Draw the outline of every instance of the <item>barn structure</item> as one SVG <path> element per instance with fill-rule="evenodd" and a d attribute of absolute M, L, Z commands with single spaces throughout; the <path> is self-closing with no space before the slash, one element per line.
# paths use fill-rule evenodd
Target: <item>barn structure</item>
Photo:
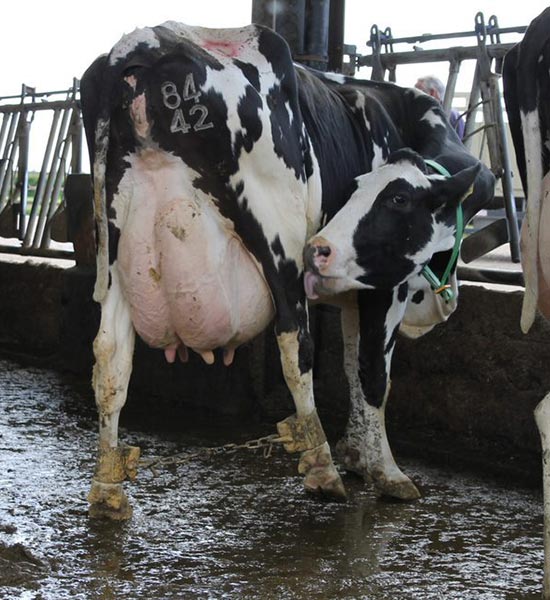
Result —
<path fill-rule="evenodd" d="M 498 84 L 503 55 L 513 44 L 500 41 L 510 32 L 522 32 L 525 28 L 500 28 L 495 16 L 486 25 L 482 14 L 476 14 L 473 31 L 440 35 L 447 42 L 457 35 L 474 37 L 476 45 L 418 52 L 398 52 L 398 45 L 414 41 L 393 38 L 390 30 L 370 29 L 371 55 L 363 56 L 343 42 L 344 0 L 279 2 L 279 12 L 273 13 L 270 2 L 255 1 L 252 20 L 273 27 L 287 39 L 296 60 L 319 69 L 352 72 L 364 66 L 372 67 L 371 78 L 394 78 L 397 65 L 424 60 L 449 62 L 449 78 L 445 106 L 450 109 L 455 78 L 462 61 L 476 60 L 476 72 L 466 112 L 469 137 L 465 142 L 475 152 L 480 152 L 500 181 L 494 206 L 465 241 L 459 275 L 462 279 L 459 308 L 451 320 L 417 341 L 400 340 L 396 351 L 389 419 L 396 436 L 409 446 L 425 452 L 425 435 L 442 442 L 429 445 L 474 461 L 491 459 L 496 471 L 512 469 L 522 460 L 520 472 L 537 478 L 539 442 L 531 411 L 550 386 L 550 376 L 544 366 L 548 357 L 547 325 L 539 321 L 526 338 L 520 333 L 518 317 L 522 293 L 517 231 L 523 208 L 519 182 L 515 182 Z M 3 354 L 28 356 L 88 376 L 92 365 L 91 348 L 99 314 L 91 296 L 95 265 L 89 175 L 82 172 L 82 130 L 77 79 L 68 89 L 42 94 L 24 85 L 20 95 L 1 99 L 0 182 L 0 342 Z M 139 344 L 136 358 L 148 367 L 135 370 L 131 387 L 147 398 L 151 394 L 168 401 L 177 389 L 179 404 L 236 414 L 252 410 L 272 419 L 286 413 L 289 403 L 276 357 L 277 349 L 269 334 L 240 350 L 234 368 L 206 367 L 194 360 L 177 368 L 163 364 L 161 356 Z M 339 356 L 337 309 L 319 306 L 312 310 L 316 344 L 316 374 L 321 415 L 330 420 L 346 412 L 346 387 Z M 50 130 L 40 173 L 34 182 L 28 171 L 28 149 L 34 115 L 49 114 Z M 340 398 L 336 412 L 333 397 Z M 42 256 L 41 262 L 25 259 Z"/>

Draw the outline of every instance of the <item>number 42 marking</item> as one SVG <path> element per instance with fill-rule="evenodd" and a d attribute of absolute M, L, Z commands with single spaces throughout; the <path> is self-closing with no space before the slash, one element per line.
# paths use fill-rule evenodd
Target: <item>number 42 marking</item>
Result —
<path fill-rule="evenodd" d="M 196 113 L 200 113 L 197 121 L 192 127 L 194 131 L 199 131 L 214 128 L 214 122 L 205 122 L 208 115 L 208 111 L 207 107 L 201 104 L 195 104 L 188 110 L 190 117 Z M 178 108 L 174 112 L 170 128 L 171 133 L 181 132 L 185 134 L 191 130 L 191 126 L 185 119 L 182 109 Z"/>
<path fill-rule="evenodd" d="M 170 128 L 171 133 L 181 132 L 186 135 L 192 128 L 195 132 L 213 128 L 215 123 L 206 120 L 208 116 L 208 108 L 198 102 L 202 92 L 197 90 L 192 73 L 188 73 L 183 88 L 183 98 L 178 92 L 176 86 L 173 82 L 169 81 L 164 82 L 161 87 L 161 91 L 164 106 L 174 112 Z M 184 102 L 192 100 L 196 103 L 187 111 L 189 118 L 198 113 L 198 118 L 193 126 L 187 122 L 184 114 L 184 110 L 180 108 L 183 99 Z"/>

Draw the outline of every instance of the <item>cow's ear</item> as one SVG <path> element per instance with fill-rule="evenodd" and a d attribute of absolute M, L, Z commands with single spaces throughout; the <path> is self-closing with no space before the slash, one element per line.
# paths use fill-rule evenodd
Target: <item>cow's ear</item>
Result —
<path fill-rule="evenodd" d="M 392 152 L 388 158 L 388 164 L 394 164 L 403 161 L 407 161 L 411 163 L 421 170 L 423 173 L 427 173 L 427 167 L 422 156 L 410 148 L 403 148 L 396 151 Z"/>
<path fill-rule="evenodd" d="M 478 175 L 482 165 L 478 163 L 470 167 L 464 169 L 449 178 L 434 180 L 432 186 L 432 209 L 435 210 L 445 205 L 454 208 L 466 198 Z"/>

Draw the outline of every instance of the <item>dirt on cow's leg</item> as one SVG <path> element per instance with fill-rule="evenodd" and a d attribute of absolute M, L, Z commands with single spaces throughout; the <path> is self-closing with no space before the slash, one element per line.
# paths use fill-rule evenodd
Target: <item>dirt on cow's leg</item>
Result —
<path fill-rule="evenodd" d="M 336 446 L 336 452 L 338 457 L 346 471 L 354 473 L 368 481 L 372 482 L 377 492 L 380 496 L 386 496 L 404 500 L 414 500 L 420 498 L 421 495 L 414 483 L 395 465 L 383 468 L 378 466 L 369 469 L 364 450 L 360 446 L 346 437 L 341 439 Z"/>
<path fill-rule="evenodd" d="M 109 518 L 113 520 L 126 520 L 132 516 L 132 511 L 122 485 L 125 479 L 135 479 L 140 452 L 139 448 L 127 446 L 116 448 L 100 449 L 94 477 L 88 499 L 90 504 L 89 515 L 93 518 Z"/>
<path fill-rule="evenodd" d="M 289 440 L 284 446 L 288 452 L 302 452 L 298 471 L 305 476 L 304 484 L 307 491 L 321 494 L 329 500 L 346 501 L 347 495 L 339 474 L 334 465 L 324 431 L 316 411 L 313 394 L 312 368 L 303 371 L 298 363 L 299 352 L 298 331 L 281 333 L 277 337 L 285 380 L 293 397 L 297 413 L 277 425 L 279 434 Z"/>
<path fill-rule="evenodd" d="M 122 484 L 106 484 L 93 480 L 91 489 L 88 496 L 88 500 L 90 504 L 88 515 L 92 518 L 107 518 L 113 520 L 126 520 L 132 517 L 133 512 L 123 488 Z"/>
<path fill-rule="evenodd" d="M 342 464 L 346 471 L 353 473 L 361 477 L 366 478 L 367 470 L 367 462 L 365 457 L 361 450 L 360 444 L 356 443 L 351 439 L 346 436 L 338 441 L 335 448 L 335 453 L 338 459 Z"/>
<path fill-rule="evenodd" d="M 304 483 L 305 488 L 308 493 L 317 494 L 327 499 L 339 502 L 344 502 L 347 498 L 347 494 L 339 474 L 336 469 L 333 463 L 329 446 L 327 441 L 319 446 L 310 450 L 304 451 L 301 456 L 299 464 L 299 472 L 305 476 Z"/>
<path fill-rule="evenodd" d="M 133 515 L 121 483 L 128 478 L 132 479 L 136 476 L 139 453 L 139 448 L 118 446 L 118 423 L 121 409 L 125 404 L 132 363 L 135 335 L 131 321 L 129 307 L 122 293 L 117 272 L 114 266 L 111 271 L 111 286 L 101 304 L 102 315 L 100 327 L 94 343 L 95 362 L 92 380 L 99 417 L 99 451 L 91 489 L 88 496 L 90 516 L 120 520 L 129 518 Z"/>
<path fill-rule="evenodd" d="M 367 458 L 367 478 L 372 481 L 378 494 L 382 496 L 387 496 L 403 500 L 414 500 L 420 498 L 421 494 L 413 482 L 399 468 L 393 456 L 388 440 L 385 425 L 385 407 L 389 393 L 390 386 L 388 384 L 383 405 L 378 408 L 365 403 L 366 445 L 365 449 Z"/>
<path fill-rule="evenodd" d="M 376 492 L 381 496 L 385 496 L 406 501 L 415 500 L 421 497 L 419 490 L 411 480 L 398 469 L 399 473 L 389 473 L 385 471 L 372 470 L 366 477 L 373 482 Z"/>

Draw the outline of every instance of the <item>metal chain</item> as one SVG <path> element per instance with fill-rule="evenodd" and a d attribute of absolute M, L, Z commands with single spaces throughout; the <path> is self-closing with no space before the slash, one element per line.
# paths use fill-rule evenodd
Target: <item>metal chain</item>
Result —
<path fill-rule="evenodd" d="M 155 477 L 159 474 L 155 467 L 163 467 L 184 464 L 200 458 L 210 458 L 216 455 L 230 455 L 235 453 L 239 450 L 246 450 L 255 451 L 259 449 L 263 449 L 263 457 L 267 459 L 272 455 L 273 447 L 277 444 L 283 444 L 292 441 L 287 437 L 282 437 L 277 434 L 272 434 L 238 444 L 234 443 L 230 443 L 216 447 L 210 447 L 202 448 L 194 452 L 184 452 L 165 457 L 156 458 L 147 460 L 143 459 L 139 461 L 139 466 L 150 470 Z"/>

